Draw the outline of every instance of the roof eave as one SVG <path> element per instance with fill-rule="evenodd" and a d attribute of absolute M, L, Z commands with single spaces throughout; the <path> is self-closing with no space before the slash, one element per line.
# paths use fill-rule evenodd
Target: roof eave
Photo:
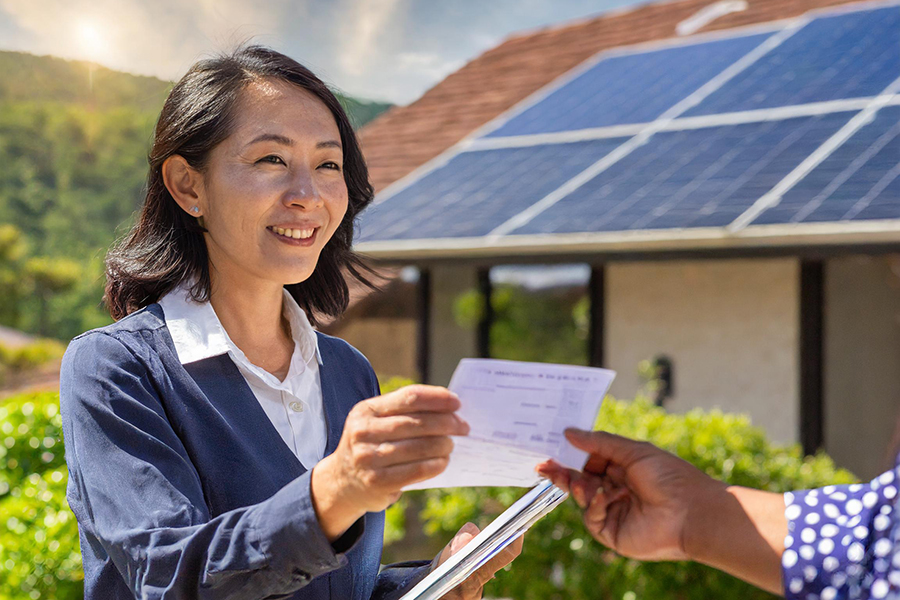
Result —
<path fill-rule="evenodd" d="M 784 225 L 758 225 L 731 232 L 726 227 L 629 231 L 623 232 L 548 234 L 408 240 L 396 240 L 381 242 L 365 242 L 354 245 L 355 251 L 380 260 L 407 262 L 461 258 L 474 258 L 595 254 L 678 252 L 831 246 L 868 246 L 886 244 L 900 244 L 900 219 L 842 223 L 803 223 Z"/>

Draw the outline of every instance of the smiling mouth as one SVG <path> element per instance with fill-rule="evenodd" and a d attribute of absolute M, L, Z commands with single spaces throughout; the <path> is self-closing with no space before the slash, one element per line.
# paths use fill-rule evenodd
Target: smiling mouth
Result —
<path fill-rule="evenodd" d="M 308 239 L 313 236 L 317 228 L 299 229 L 287 229 L 276 227 L 268 227 L 269 230 L 280 236 L 293 239 Z"/>

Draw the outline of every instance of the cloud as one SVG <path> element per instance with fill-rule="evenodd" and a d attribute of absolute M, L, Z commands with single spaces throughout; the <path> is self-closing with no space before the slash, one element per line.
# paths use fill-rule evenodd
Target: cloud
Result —
<path fill-rule="evenodd" d="M 352 76 L 363 75 L 375 59 L 384 52 L 383 44 L 391 39 L 390 32 L 402 27 L 402 11 L 398 11 L 402 3 L 401 0 L 346 0 L 339 14 L 347 15 L 338 37 L 339 65 L 343 72 Z"/>
<path fill-rule="evenodd" d="M 29 47 L 20 49 L 39 54 L 50 54 L 72 59 L 92 60 L 113 68 L 171 79 L 177 78 L 201 55 L 228 48 L 252 36 L 276 37 L 289 0 L 270 0 L 267 10 L 256 10 L 248 3 L 237 0 L 200 0 L 193 2 L 174 0 L 158 0 L 151 2 L 134 0 L 0 0 L 0 6 L 31 39 Z M 292 10 L 305 7 L 305 3 L 299 3 Z"/>
<path fill-rule="evenodd" d="M 401 52 L 396 57 L 397 68 L 401 71 L 413 73 L 432 80 L 437 80 L 442 79 L 462 66 L 463 61 L 456 59 L 446 59 L 435 53 L 409 52 Z"/>

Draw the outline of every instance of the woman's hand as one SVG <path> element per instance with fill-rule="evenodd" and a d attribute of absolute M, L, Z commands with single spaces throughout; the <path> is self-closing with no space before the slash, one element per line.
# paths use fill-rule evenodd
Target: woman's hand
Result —
<path fill-rule="evenodd" d="M 509 564 L 521 553 L 524 537 L 522 535 L 481 567 L 461 584 L 443 596 L 441 600 L 481 600 L 483 591 L 483 586 L 494 577 L 495 573 Z M 436 560 L 435 567 L 441 564 L 461 549 L 479 533 L 478 527 L 472 523 L 466 523 L 443 550 Z"/>
<path fill-rule="evenodd" d="M 317 464 L 311 475 L 311 492 L 320 525 L 329 540 L 334 541 L 365 513 L 382 511 L 398 499 L 404 486 L 433 477 L 446 469 L 453 446 L 450 436 L 467 435 L 469 426 L 454 413 L 461 406 L 458 397 L 444 387 L 413 385 L 358 403 L 348 414 L 341 439 L 336 450 Z"/>

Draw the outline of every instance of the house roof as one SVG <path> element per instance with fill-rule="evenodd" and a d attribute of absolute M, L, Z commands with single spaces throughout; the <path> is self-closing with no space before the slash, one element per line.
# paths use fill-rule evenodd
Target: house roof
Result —
<path fill-rule="evenodd" d="M 392 108 L 361 129 L 360 136 L 373 184 L 380 191 L 442 153 L 465 137 L 554 80 L 602 50 L 676 37 L 678 24 L 712 4 L 712 0 L 679 0 L 641 5 L 631 9 L 610 11 L 596 17 L 516 35 L 471 61 L 439 83 L 410 105 Z M 795 17 L 814 9 L 849 3 L 845 0 L 748 0 L 746 10 L 722 16 L 701 28 L 700 32 L 734 28 Z"/>

